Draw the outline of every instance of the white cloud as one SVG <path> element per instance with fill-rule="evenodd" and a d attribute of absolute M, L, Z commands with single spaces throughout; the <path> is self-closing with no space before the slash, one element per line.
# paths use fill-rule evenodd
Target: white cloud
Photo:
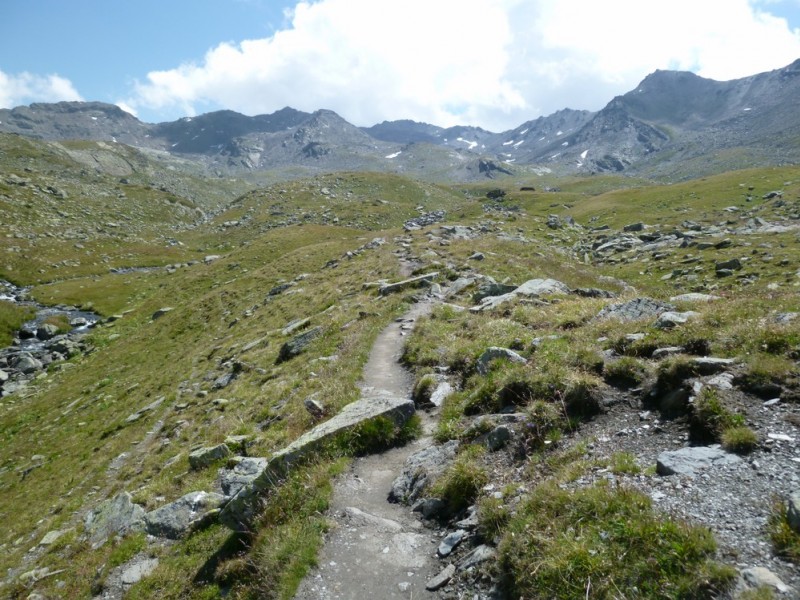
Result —
<path fill-rule="evenodd" d="M 78 101 L 83 99 L 76 90 L 70 80 L 55 74 L 47 75 L 39 75 L 26 72 L 18 74 L 7 74 L 0 70 L 0 107 L 9 108 L 34 102 Z"/>
<path fill-rule="evenodd" d="M 673 0 L 669 3 L 634 0 L 435 0 L 322 0 L 300 3 L 287 16 L 287 27 L 268 38 L 221 44 L 207 52 L 202 61 L 148 74 L 145 82 L 138 82 L 126 104 L 131 109 L 189 114 L 223 107 L 249 114 L 268 113 L 287 105 L 306 111 L 329 107 L 357 125 L 370 125 L 385 119 L 410 118 L 442 125 L 474 124 L 497 130 L 514 127 L 524 121 L 566 107 L 598 110 L 615 95 L 633 89 L 643 77 L 657 68 L 691 70 L 705 77 L 727 80 L 781 67 L 800 57 L 800 32 L 769 12 L 768 0 Z"/>

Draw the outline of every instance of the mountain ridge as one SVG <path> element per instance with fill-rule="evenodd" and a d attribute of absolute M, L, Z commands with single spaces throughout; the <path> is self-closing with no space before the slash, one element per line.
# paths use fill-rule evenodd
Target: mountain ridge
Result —
<path fill-rule="evenodd" d="M 537 165 L 563 172 L 619 172 L 668 174 L 677 172 L 676 162 L 696 161 L 699 156 L 741 147 L 750 163 L 719 165 L 723 168 L 800 161 L 800 112 L 793 109 L 793 99 L 800 95 L 800 59 L 783 68 L 729 81 L 714 81 L 686 71 L 657 70 L 645 77 L 633 90 L 611 99 L 605 107 L 596 112 L 566 108 L 525 122 L 509 131 L 493 132 L 466 124 L 447 128 L 406 119 L 387 121 L 368 127 L 356 127 L 333 111 L 322 109 L 308 113 L 287 106 L 273 113 L 249 117 L 228 109 L 156 124 L 145 123 L 114 105 L 97 102 L 38 103 L 0 111 L 0 131 L 47 140 L 81 139 L 116 142 L 175 154 L 205 163 L 210 170 L 220 173 L 300 167 L 312 170 L 369 170 L 418 173 L 431 170 L 452 173 L 460 163 L 481 159 L 507 163 L 506 171 Z M 411 145 L 425 149 L 425 161 L 410 161 L 403 151 Z"/>

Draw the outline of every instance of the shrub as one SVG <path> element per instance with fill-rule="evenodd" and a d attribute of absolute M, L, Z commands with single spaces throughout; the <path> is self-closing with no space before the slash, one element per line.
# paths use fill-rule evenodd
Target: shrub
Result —
<path fill-rule="evenodd" d="M 488 475 L 483 467 L 479 465 L 478 461 L 484 450 L 482 446 L 471 445 L 466 447 L 430 490 L 431 495 L 439 498 L 446 502 L 450 514 L 456 514 L 472 504 L 477 497 L 481 489 L 488 481 Z"/>
<path fill-rule="evenodd" d="M 771 515 L 768 521 L 768 531 L 773 544 L 774 549 L 777 554 L 800 566 L 800 534 L 791 527 L 788 516 L 788 506 L 783 500 L 777 499 L 774 502 Z"/>
<path fill-rule="evenodd" d="M 758 445 L 758 436 L 749 427 L 743 426 L 729 427 L 723 431 L 721 437 L 722 446 L 727 450 L 739 454 L 746 454 L 753 451 Z"/>
<path fill-rule="evenodd" d="M 741 415 L 731 413 L 725 406 L 717 390 L 705 386 L 695 400 L 690 421 L 690 436 L 695 441 L 720 441 L 723 431 L 731 428 L 743 426 L 743 419 Z"/>
<path fill-rule="evenodd" d="M 605 363 L 603 369 L 603 376 L 606 382 L 617 387 L 626 388 L 634 387 L 641 384 L 646 374 L 646 369 L 638 359 L 631 357 L 625 356 L 617 360 Z"/>

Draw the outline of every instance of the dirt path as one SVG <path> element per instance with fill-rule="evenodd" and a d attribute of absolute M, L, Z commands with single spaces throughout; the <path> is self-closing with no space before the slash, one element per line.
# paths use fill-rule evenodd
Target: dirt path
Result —
<path fill-rule="evenodd" d="M 337 480 L 328 516 L 334 524 L 319 557 L 319 565 L 303 580 L 295 597 L 299 600 L 329 600 L 418 599 L 436 597 L 425 589 L 425 583 L 441 569 L 435 557 L 438 541 L 404 505 L 390 504 L 387 500 L 392 481 L 400 472 L 407 456 L 430 444 L 434 424 L 432 416 L 421 413 L 425 433 L 421 438 L 404 447 L 355 460 L 350 469 Z M 412 379 L 398 362 L 403 346 L 403 336 L 413 325 L 415 319 L 429 311 L 431 306 L 428 302 L 418 304 L 401 319 L 384 329 L 375 342 L 363 374 L 362 396 L 384 393 L 406 397 L 411 394 Z"/>

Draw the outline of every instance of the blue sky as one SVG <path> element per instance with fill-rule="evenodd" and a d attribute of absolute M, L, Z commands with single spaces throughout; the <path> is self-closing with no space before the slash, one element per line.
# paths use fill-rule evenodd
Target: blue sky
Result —
<path fill-rule="evenodd" d="M 800 57 L 800 0 L 549 0 L 318 0 L 302 2 L 244 0 L 5 0 L 0 28 L 0 108 L 40 101 L 96 100 L 118 104 L 146 121 L 164 121 L 226 107 L 247 114 L 265 114 L 289 105 L 302 110 L 331 108 L 358 126 L 405 117 L 441 125 L 472 124 L 498 131 L 565 107 L 598 110 L 614 96 L 633 89 L 644 76 L 658 68 L 686 69 L 714 79 L 732 79 L 784 66 Z"/>

